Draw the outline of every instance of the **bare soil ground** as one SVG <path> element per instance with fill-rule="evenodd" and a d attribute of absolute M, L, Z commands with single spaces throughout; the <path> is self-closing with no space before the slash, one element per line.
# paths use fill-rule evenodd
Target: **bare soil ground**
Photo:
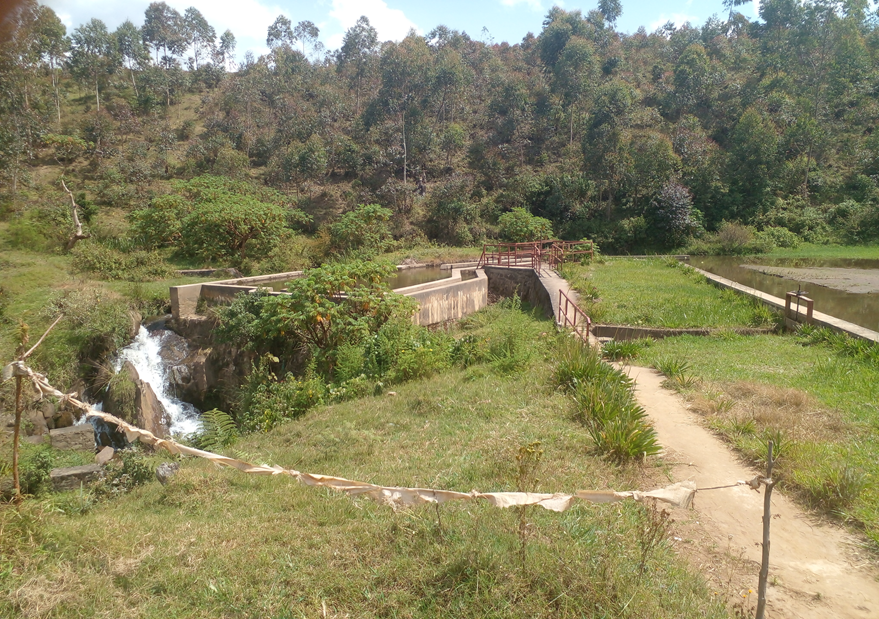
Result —
<path fill-rule="evenodd" d="M 743 264 L 742 267 L 757 271 L 762 273 L 796 281 L 806 282 L 847 292 L 856 293 L 879 293 L 879 270 L 873 269 L 832 268 L 827 267 L 795 268 Z"/>
<path fill-rule="evenodd" d="M 879 573 L 858 541 L 837 526 L 812 519 L 776 488 L 772 496 L 771 547 L 767 618 L 879 618 Z M 749 616 L 756 606 L 757 578 L 761 553 L 763 494 L 741 485 L 731 488 L 697 492 L 693 511 L 675 510 L 675 541 L 681 552 L 691 557 L 719 595 L 728 596 L 732 604 Z M 701 424 L 699 416 L 689 410 L 681 397 L 662 387 L 664 377 L 653 369 L 638 367 L 623 368 L 636 380 L 636 396 L 654 424 L 674 481 L 693 479 L 699 488 L 708 488 L 750 479 L 760 472 L 741 464 L 728 446 Z"/>

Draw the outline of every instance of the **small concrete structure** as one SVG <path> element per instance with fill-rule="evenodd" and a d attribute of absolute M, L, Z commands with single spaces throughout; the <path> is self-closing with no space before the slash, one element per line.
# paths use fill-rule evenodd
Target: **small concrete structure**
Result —
<path fill-rule="evenodd" d="M 96 480 L 100 475 L 102 468 L 101 464 L 90 464 L 79 466 L 53 469 L 50 473 L 50 477 L 54 491 L 59 492 L 79 489 L 82 485 Z"/>
<path fill-rule="evenodd" d="M 456 320 L 473 313 L 488 305 L 488 280 L 486 274 L 480 270 L 464 269 L 453 269 L 451 278 L 426 283 L 394 290 L 399 294 L 413 298 L 419 303 L 419 309 L 413 317 L 414 324 L 425 326 L 439 324 L 452 320 Z"/>
<path fill-rule="evenodd" d="M 415 298 L 421 306 L 413 318 L 414 323 L 426 326 L 459 319 L 484 307 L 488 301 L 488 285 L 485 273 L 477 270 L 459 268 L 455 265 L 450 265 L 452 272 L 452 277 L 395 290 L 399 294 Z M 244 292 L 252 292 L 267 284 L 302 277 L 302 271 L 262 276 L 170 287 L 170 291 L 173 320 L 179 324 L 181 320 L 196 315 L 199 302 L 215 303 L 232 301 L 237 294 Z M 286 293 L 272 291 L 271 295 L 282 295 Z"/>
<path fill-rule="evenodd" d="M 65 450 L 94 450 L 95 446 L 95 435 L 93 426 L 87 423 L 82 425 L 77 425 L 59 429 L 50 430 L 49 434 L 51 445 L 54 449 Z"/>
<path fill-rule="evenodd" d="M 755 299 L 781 312 L 785 312 L 786 304 L 785 300 L 698 268 L 691 267 L 697 272 L 703 275 L 710 281 L 722 288 L 730 289 Z M 852 323 L 815 311 L 808 323 L 818 326 L 831 328 L 836 331 L 845 333 L 850 336 L 873 342 L 879 342 L 879 333 Z M 795 326 L 799 323 L 786 318 L 787 326 Z"/>

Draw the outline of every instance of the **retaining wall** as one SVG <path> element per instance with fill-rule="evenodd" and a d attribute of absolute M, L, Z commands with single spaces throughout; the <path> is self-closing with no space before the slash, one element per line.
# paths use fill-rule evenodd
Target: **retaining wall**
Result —
<path fill-rule="evenodd" d="M 511 297 L 516 294 L 524 301 L 535 307 L 541 308 L 547 316 L 554 316 L 554 308 L 552 298 L 537 273 L 530 267 L 494 267 L 485 265 L 484 270 L 488 279 L 488 292 L 493 295 L 504 297 Z"/>
<path fill-rule="evenodd" d="M 710 281 L 719 287 L 733 290 L 757 300 L 784 313 L 785 309 L 785 300 L 698 268 L 691 267 L 696 271 L 703 275 Z M 811 323 L 818 326 L 831 328 L 836 331 L 845 333 L 853 337 L 879 343 L 879 332 L 874 331 L 814 310 Z M 797 324 L 785 318 L 789 326 Z M 801 313 L 802 321 L 805 321 L 805 315 Z"/>

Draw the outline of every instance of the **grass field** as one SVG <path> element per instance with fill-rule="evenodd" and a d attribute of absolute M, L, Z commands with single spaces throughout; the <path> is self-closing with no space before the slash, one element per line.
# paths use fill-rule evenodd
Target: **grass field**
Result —
<path fill-rule="evenodd" d="M 724 605 L 669 547 L 666 518 L 640 504 L 579 505 L 560 515 L 540 509 L 499 510 L 477 501 L 395 511 L 382 505 L 300 485 L 287 477 L 254 477 L 189 459 L 166 487 L 152 481 L 121 497 L 80 508 L 77 493 L 28 502 L 21 515 L 1 509 L 0 616 L 69 617 L 120 615 L 143 617 L 619 617 L 726 617 Z M 490 363 L 395 387 L 396 392 L 315 409 L 298 420 L 239 441 L 230 451 L 261 462 L 377 483 L 454 489 L 564 491 L 588 488 L 643 488 L 666 484 L 662 469 L 637 465 L 618 467 L 594 455 L 586 430 L 573 419 L 571 398 L 552 386 L 552 359 L 557 342 L 550 322 L 494 306 L 463 325 L 466 334 L 479 339 L 502 337 L 514 327 L 524 347 L 516 355 L 529 361 L 511 372 L 509 367 Z M 517 459 L 529 445 L 531 456 Z"/>
<path fill-rule="evenodd" d="M 619 352 L 626 348 L 639 354 L 634 362 L 658 367 L 671 376 L 670 384 L 684 392 L 692 408 L 706 417 L 706 422 L 756 465 L 762 467 L 767 441 L 771 439 L 782 449 L 778 467 L 783 484 L 811 507 L 861 528 L 879 549 L 879 459 L 879 366 L 873 361 L 845 356 L 824 345 L 807 345 L 806 339 L 791 335 L 740 336 L 728 331 L 712 337 L 685 336 L 659 340 L 648 346 L 617 344 L 607 350 Z M 590 291 L 601 300 L 591 304 L 593 321 L 654 326 L 718 327 L 756 324 L 762 316 L 767 324 L 772 321 L 772 314 L 727 291 L 723 292 L 671 262 L 616 259 L 607 263 L 573 269 L 573 279 L 581 293 Z"/>
<path fill-rule="evenodd" d="M 699 327 L 727 327 L 772 326 L 774 319 L 770 311 L 731 291 L 722 291 L 707 284 L 705 278 L 675 260 L 657 259 L 609 259 L 605 263 L 585 266 L 565 265 L 563 275 L 581 295 L 582 307 L 595 323 L 602 323 L 674 328 Z"/>

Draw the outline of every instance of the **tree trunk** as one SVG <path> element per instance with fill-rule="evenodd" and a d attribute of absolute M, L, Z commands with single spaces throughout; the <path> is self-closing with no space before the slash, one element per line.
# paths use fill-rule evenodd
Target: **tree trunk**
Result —
<path fill-rule="evenodd" d="M 405 113 L 402 111 L 401 116 L 402 137 L 404 162 L 403 169 L 403 182 L 405 186 L 407 179 L 407 149 L 405 127 Z"/>

